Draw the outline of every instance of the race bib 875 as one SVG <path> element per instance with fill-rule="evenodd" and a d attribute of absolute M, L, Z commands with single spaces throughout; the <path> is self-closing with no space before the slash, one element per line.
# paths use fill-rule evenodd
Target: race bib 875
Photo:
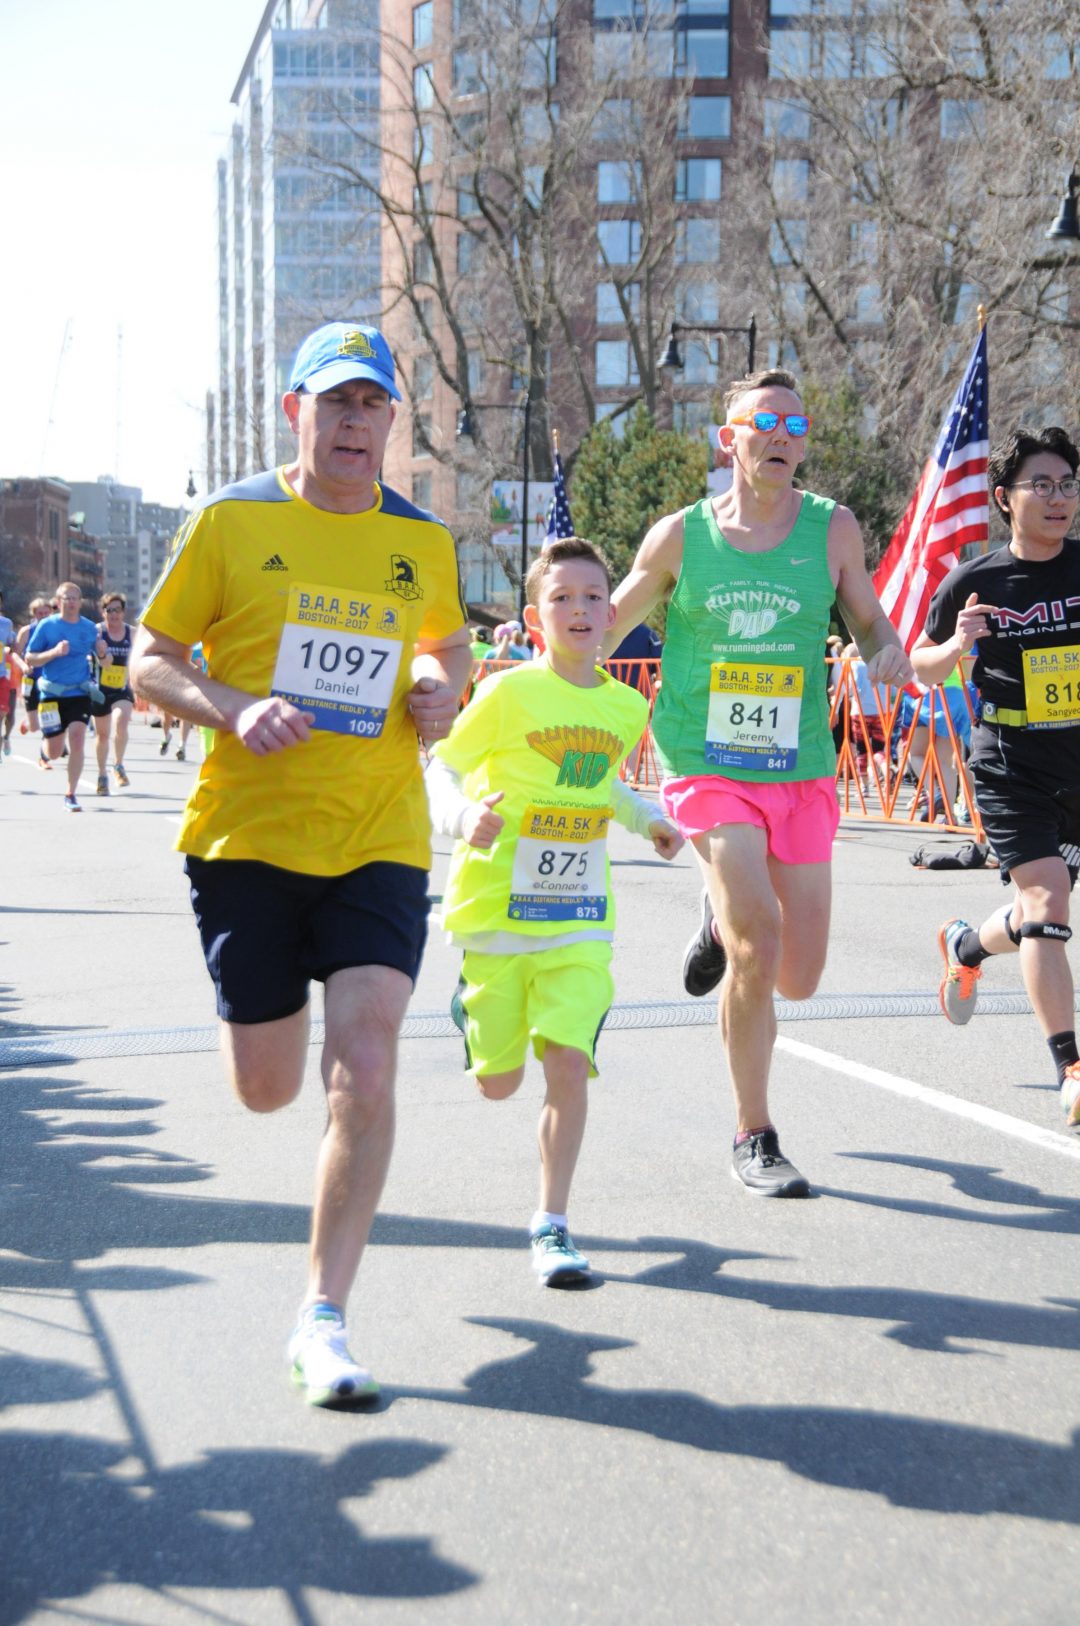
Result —
<path fill-rule="evenodd" d="M 314 716 L 316 728 L 372 739 L 382 733 L 401 662 L 405 623 L 400 608 L 390 598 L 354 595 L 343 589 L 301 583 L 290 586 L 287 614 L 279 645 L 271 692 Z"/>

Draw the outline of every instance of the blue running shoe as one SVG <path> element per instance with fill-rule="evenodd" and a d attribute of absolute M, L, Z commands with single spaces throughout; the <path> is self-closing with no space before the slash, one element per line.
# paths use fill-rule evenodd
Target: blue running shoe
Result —
<path fill-rule="evenodd" d="M 552 1286 L 587 1280 L 592 1275 L 589 1260 L 577 1250 L 567 1230 L 563 1227 L 547 1224 L 531 1235 L 532 1264 L 541 1285 Z"/>

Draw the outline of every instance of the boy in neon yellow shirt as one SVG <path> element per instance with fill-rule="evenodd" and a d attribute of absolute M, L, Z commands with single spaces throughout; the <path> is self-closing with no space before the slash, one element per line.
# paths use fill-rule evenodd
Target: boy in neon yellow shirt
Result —
<path fill-rule="evenodd" d="M 646 837 L 666 860 L 678 854 L 683 838 L 652 804 L 619 781 L 617 770 L 638 741 L 648 717 L 647 702 L 639 692 L 613 679 L 597 666 L 598 647 L 613 618 L 608 569 L 589 542 L 569 537 L 546 546 L 527 576 L 526 626 L 542 633 L 547 651 L 541 659 L 486 678 L 432 756 L 426 775 L 435 829 L 457 837 L 441 915 L 450 942 L 466 950 L 454 1014 L 465 1034 L 468 1065 L 487 1099 L 506 1099 L 522 1082 L 529 1040 L 545 1071 L 546 1093 L 539 1126 L 541 1165 L 540 1204 L 530 1226 L 533 1265 L 543 1285 L 583 1281 L 591 1267 L 570 1239 L 566 1209 L 586 1121 L 588 1077 L 596 1075 L 593 1051 L 614 991 L 609 969 L 614 922 L 606 834 L 612 817 Z"/>

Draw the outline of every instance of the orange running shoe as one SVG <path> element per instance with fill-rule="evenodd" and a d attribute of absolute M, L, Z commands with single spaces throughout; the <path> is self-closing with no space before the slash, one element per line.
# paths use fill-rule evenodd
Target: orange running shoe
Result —
<path fill-rule="evenodd" d="M 953 1025 L 963 1025 L 970 1021 L 976 1007 L 981 967 L 969 967 L 961 964 L 956 957 L 956 948 L 963 934 L 970 929 L 969 923 L 957 917 L 943 923 L 938 934 L 938 943 L 945 965 L 945 973 L 939 988 L 939 1001 L 943 1014 Z"/>

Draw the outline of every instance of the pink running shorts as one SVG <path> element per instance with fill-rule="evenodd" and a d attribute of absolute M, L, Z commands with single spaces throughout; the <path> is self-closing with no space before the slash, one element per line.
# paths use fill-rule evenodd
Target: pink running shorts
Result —
<path fill-rule="evenodd" d="M 803 781 L 751 782 L 710 775 L 668 778 L 661 785 L 661 801 L 664 811 L 688 840 L 727 824 L 749 824 L 766 830 L 768 853 L 782 863 L 797 864 L 830 862 L 832 845 L 840 818 L 833 776 Z"/>

